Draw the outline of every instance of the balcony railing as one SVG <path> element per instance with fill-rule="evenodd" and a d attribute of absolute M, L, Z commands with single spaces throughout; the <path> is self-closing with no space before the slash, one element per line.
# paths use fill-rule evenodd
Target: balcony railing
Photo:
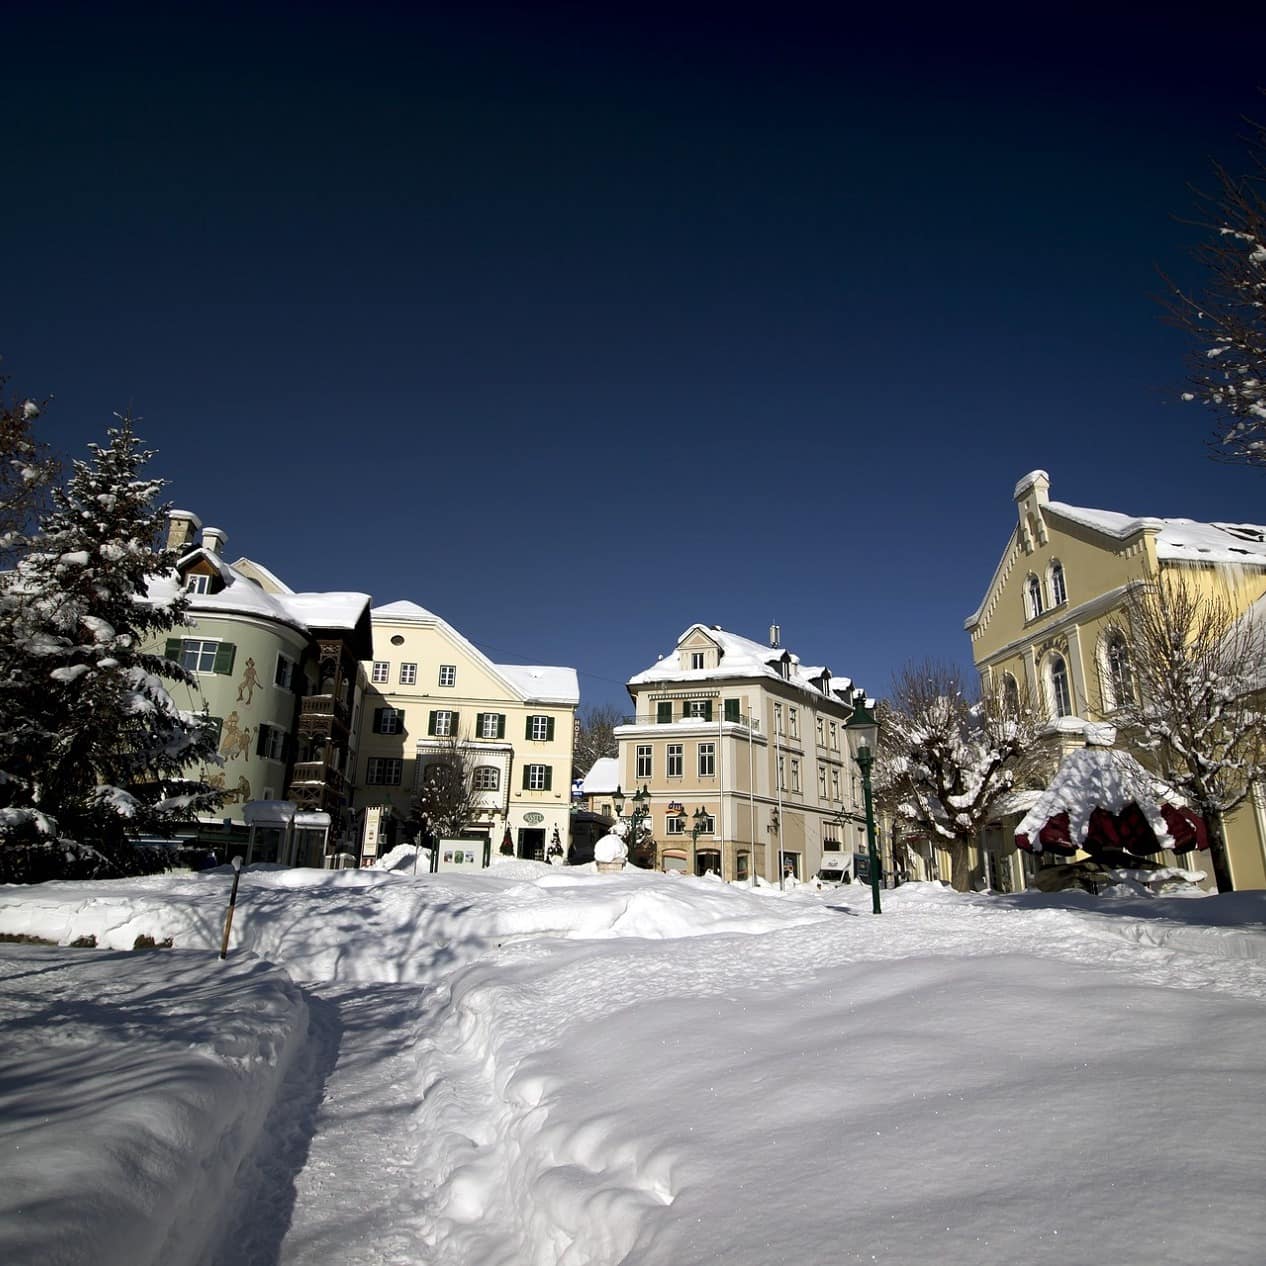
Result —
<path fill-rule="evenodd" d="M 623 725 L 652 726 L 659 725 L 665 728 L 680 724 L 698 725 L 703 724 L 715 725 L 719 722 L 729 725 L 737 725 L 760 733 L 762 726 L 758 717 L 748 715 L 730 716 L 722 715 L 714 711 L 713 716 L 683 716 L 676 712 L 670 719 L 662 719 L 657 712 L 623 716 L 618 724 Z"/>
<path fill-rule="evenodd" d="M 296 762 L 291 779 L 291 784 L 319 784 L 325 786 L 339 798 L 344 798 L 347 794 L 347 780 L 342 772 L 324 761 Z"/>

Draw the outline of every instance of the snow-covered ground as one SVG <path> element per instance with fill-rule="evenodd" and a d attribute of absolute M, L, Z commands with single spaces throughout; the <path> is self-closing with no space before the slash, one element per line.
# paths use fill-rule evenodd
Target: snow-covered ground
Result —
<path fill-rule="evenodd" d="M 0 1260 L 18 1262 L 429 1264 L 436 1266 L 766 1266 L 770 1263 L 1261 1263 L 1266 1220 L 1260 1193 L 1266 1146 L 1259 1099 L 1266 1063 L 1266 894 L 1101 900 L 1080 894 L 962 897 L 928 884 L 884 893 L 885 914 L 872 916 L 868 889 L 762 891 L 634 871 L 614 876 L 505 860 L 483 875 L 255 870 L 244 876 L 228 962 L 216 958 L 229 872 L 0 890 L 0 930 L 68 942 L 94 935 L 98 950 L 1 946 Z M 177 949 L 121 955 L 141 935 L 172 939 Z"/>

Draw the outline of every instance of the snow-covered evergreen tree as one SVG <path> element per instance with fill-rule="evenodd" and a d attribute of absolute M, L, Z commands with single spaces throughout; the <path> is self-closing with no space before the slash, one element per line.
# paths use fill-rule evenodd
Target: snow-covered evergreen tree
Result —
<path fill-rule="evenodd" d="M 1039 724 L 1022 699 L 997 692 L 970 699 L 954 666 L 931 662 L 905 668 L 895 679 L 891 698 L 879 708 L 880 736 L 874 783 L 880 804 L 900 822 L 905 823 L 952 852 L 952 887 L 965 892 L 969 882 L 969 849 L 1001 797 L 1014 787 L 1035 747 Z"/>
<path fill-rule="evenodd" d="M 1256 607 L 1238 619 L 1229 602 L 1205 594 L 1185 578 L 1171 576 L 1133 595 L 1128 607 L 1131 630 L 1132 691 L 1120 703 L 1114 718 L 1133 746 L 1147 753 L 1160 776 L 1184 795 L 1191 807 L 1204 819 L 1209 833 L 1210 855 L 1219 891 L 1229 891 L 1233 885 L 1225 843 L 1224 818 L 1247 798 L 1254 782 L 1266 779 L 1266 722 L 1261 705 L 1266 676 L 1266 632 Z"/>
<path fill-rule="evenodd" d="M 49 455 L 48 447 L 36 434 L 35 424 L 42 411 L 40 404 L 30 399 L 10 398 L 7 393 L 7 379 L 0 374 L 0 519 L 0 566 L 11 566 L 26 548 L 30 531 L 46 504 L 46 494 L 58 474 L 57 462 Z"/>
<path fill-rule="evenodd" d="M 213 724 L 206 718 L 177 708 L 164 682 L 192 683 L 187 670 L 146 647 L 182 620 L 185 601 L 174 585 L 162 600 L 148 597 L 153 576 L 174 570 L 175 555 L 156 549 L 165 523 L 164 508 L 156 503 L 163 481 L 141 476 L 149 457 L 126 422 L 108 432 L 107 446 L 90 445 L 92 460 L 75 462 L 66 485 L 52 491 L 52 505 L 16 568 L 0 576 L 0 880 L 27 881 L 75 875 L 108 876 L 161 868 L 161 857 L 132 843 L 138 834 L 165 832 L 172 824 L 217 806 L 221 793 L 182 774 L 189 763 L 217 761 Z"/>

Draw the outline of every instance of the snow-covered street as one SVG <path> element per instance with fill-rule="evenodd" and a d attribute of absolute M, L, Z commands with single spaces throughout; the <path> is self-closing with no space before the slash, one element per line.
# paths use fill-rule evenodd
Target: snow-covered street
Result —
<path fill-rule="evenodd" d="M 1161 899 L 1062 895 L 960 896 L 928 884 L 888 892 L 878 919 L 861 887 L 781 892 L 633 871 L 616 876 L 508 861 L 479 876 L 260 870 L 245 875 L 228 962 L 215 958 L 228 872 L 0 889 L 0 931 L 69 942 L 94 935 L 99 949 L 4 946 L 0 1254 L 6 1262 L 323 1263 L 562 1266 L 812 1263 L 1258 1263 L 1266 1219 L 1259 1196 L 1266 1149 L 1258 1102 L 1266 1060 L 1266 893 Z M 175 950 L 119 955 L 140 935 L 173 939 Z"/>

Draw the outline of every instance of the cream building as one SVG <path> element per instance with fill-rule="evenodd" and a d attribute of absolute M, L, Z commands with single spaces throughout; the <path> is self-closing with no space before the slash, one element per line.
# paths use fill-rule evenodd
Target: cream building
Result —
<path fill-rule="evenodd" d="M 1126 607 L 1132 589 L 1168 574 L 1178 574 L 1243 613 L 1266 592 L 1266 527 L 1146 517 L 1078 507 L 1049 499 L 1050 477 L 1040 469 L 1025 476 L 1013 491 L 1018 519 L 981 603 L 965 623 L 982 680 L 1009 690 L 1024 690 L 1049 715 L 1052 773 L 1060 754 L 1087 741 L 1088 727 L 1113 720 L 1119 698 L 1134 688 Z M 1266 819 L 1259 791 L 1227 819 L 1226 830 L 1233 878 L 1236 888 L 1266 888 Z M 1000 823 L 992 841 L 997 858 L 1020 881 L 1009 832 Z"/>
<path fill-rule="evenodd" d="M 823 851 L 851 853 L 865 851 L 865 829 L 859 770 L 851 758 L 847 726 L 854 698 L 863 697 L 847 678 L 835 678 L 826 667 L 807 667 L 781 645 L 776 625 L 766 646 L 711 625 L 690 625 L 667 655 L 626 683 L 636 710 L 631 722 L 617 727 L 619 783 L 627 799 L 642 788 L 647 791 L 657 867 L 742 881 L 757 875 L 777 882 L 782 867 L 803 880 L 820 870 Z"/>
<path fill-rule="evenodd" d="M 576 670 L 564 667 L 495 664 L 440 617 L 409 601 L 399 601 L 372 610 L 373 653 L 364 667 L 369 682 L 361 722 L 355 804 L 360 809 L 389 807 L 397 822 L 406 817 L 427 765 L 454 736 L 471 752 L 479 807 L 465 834 L 499 848 L 508 831 L 517 856 L 542 859 L 555 839 L 567 849 L 575 720 L 579 696 Z"/>

